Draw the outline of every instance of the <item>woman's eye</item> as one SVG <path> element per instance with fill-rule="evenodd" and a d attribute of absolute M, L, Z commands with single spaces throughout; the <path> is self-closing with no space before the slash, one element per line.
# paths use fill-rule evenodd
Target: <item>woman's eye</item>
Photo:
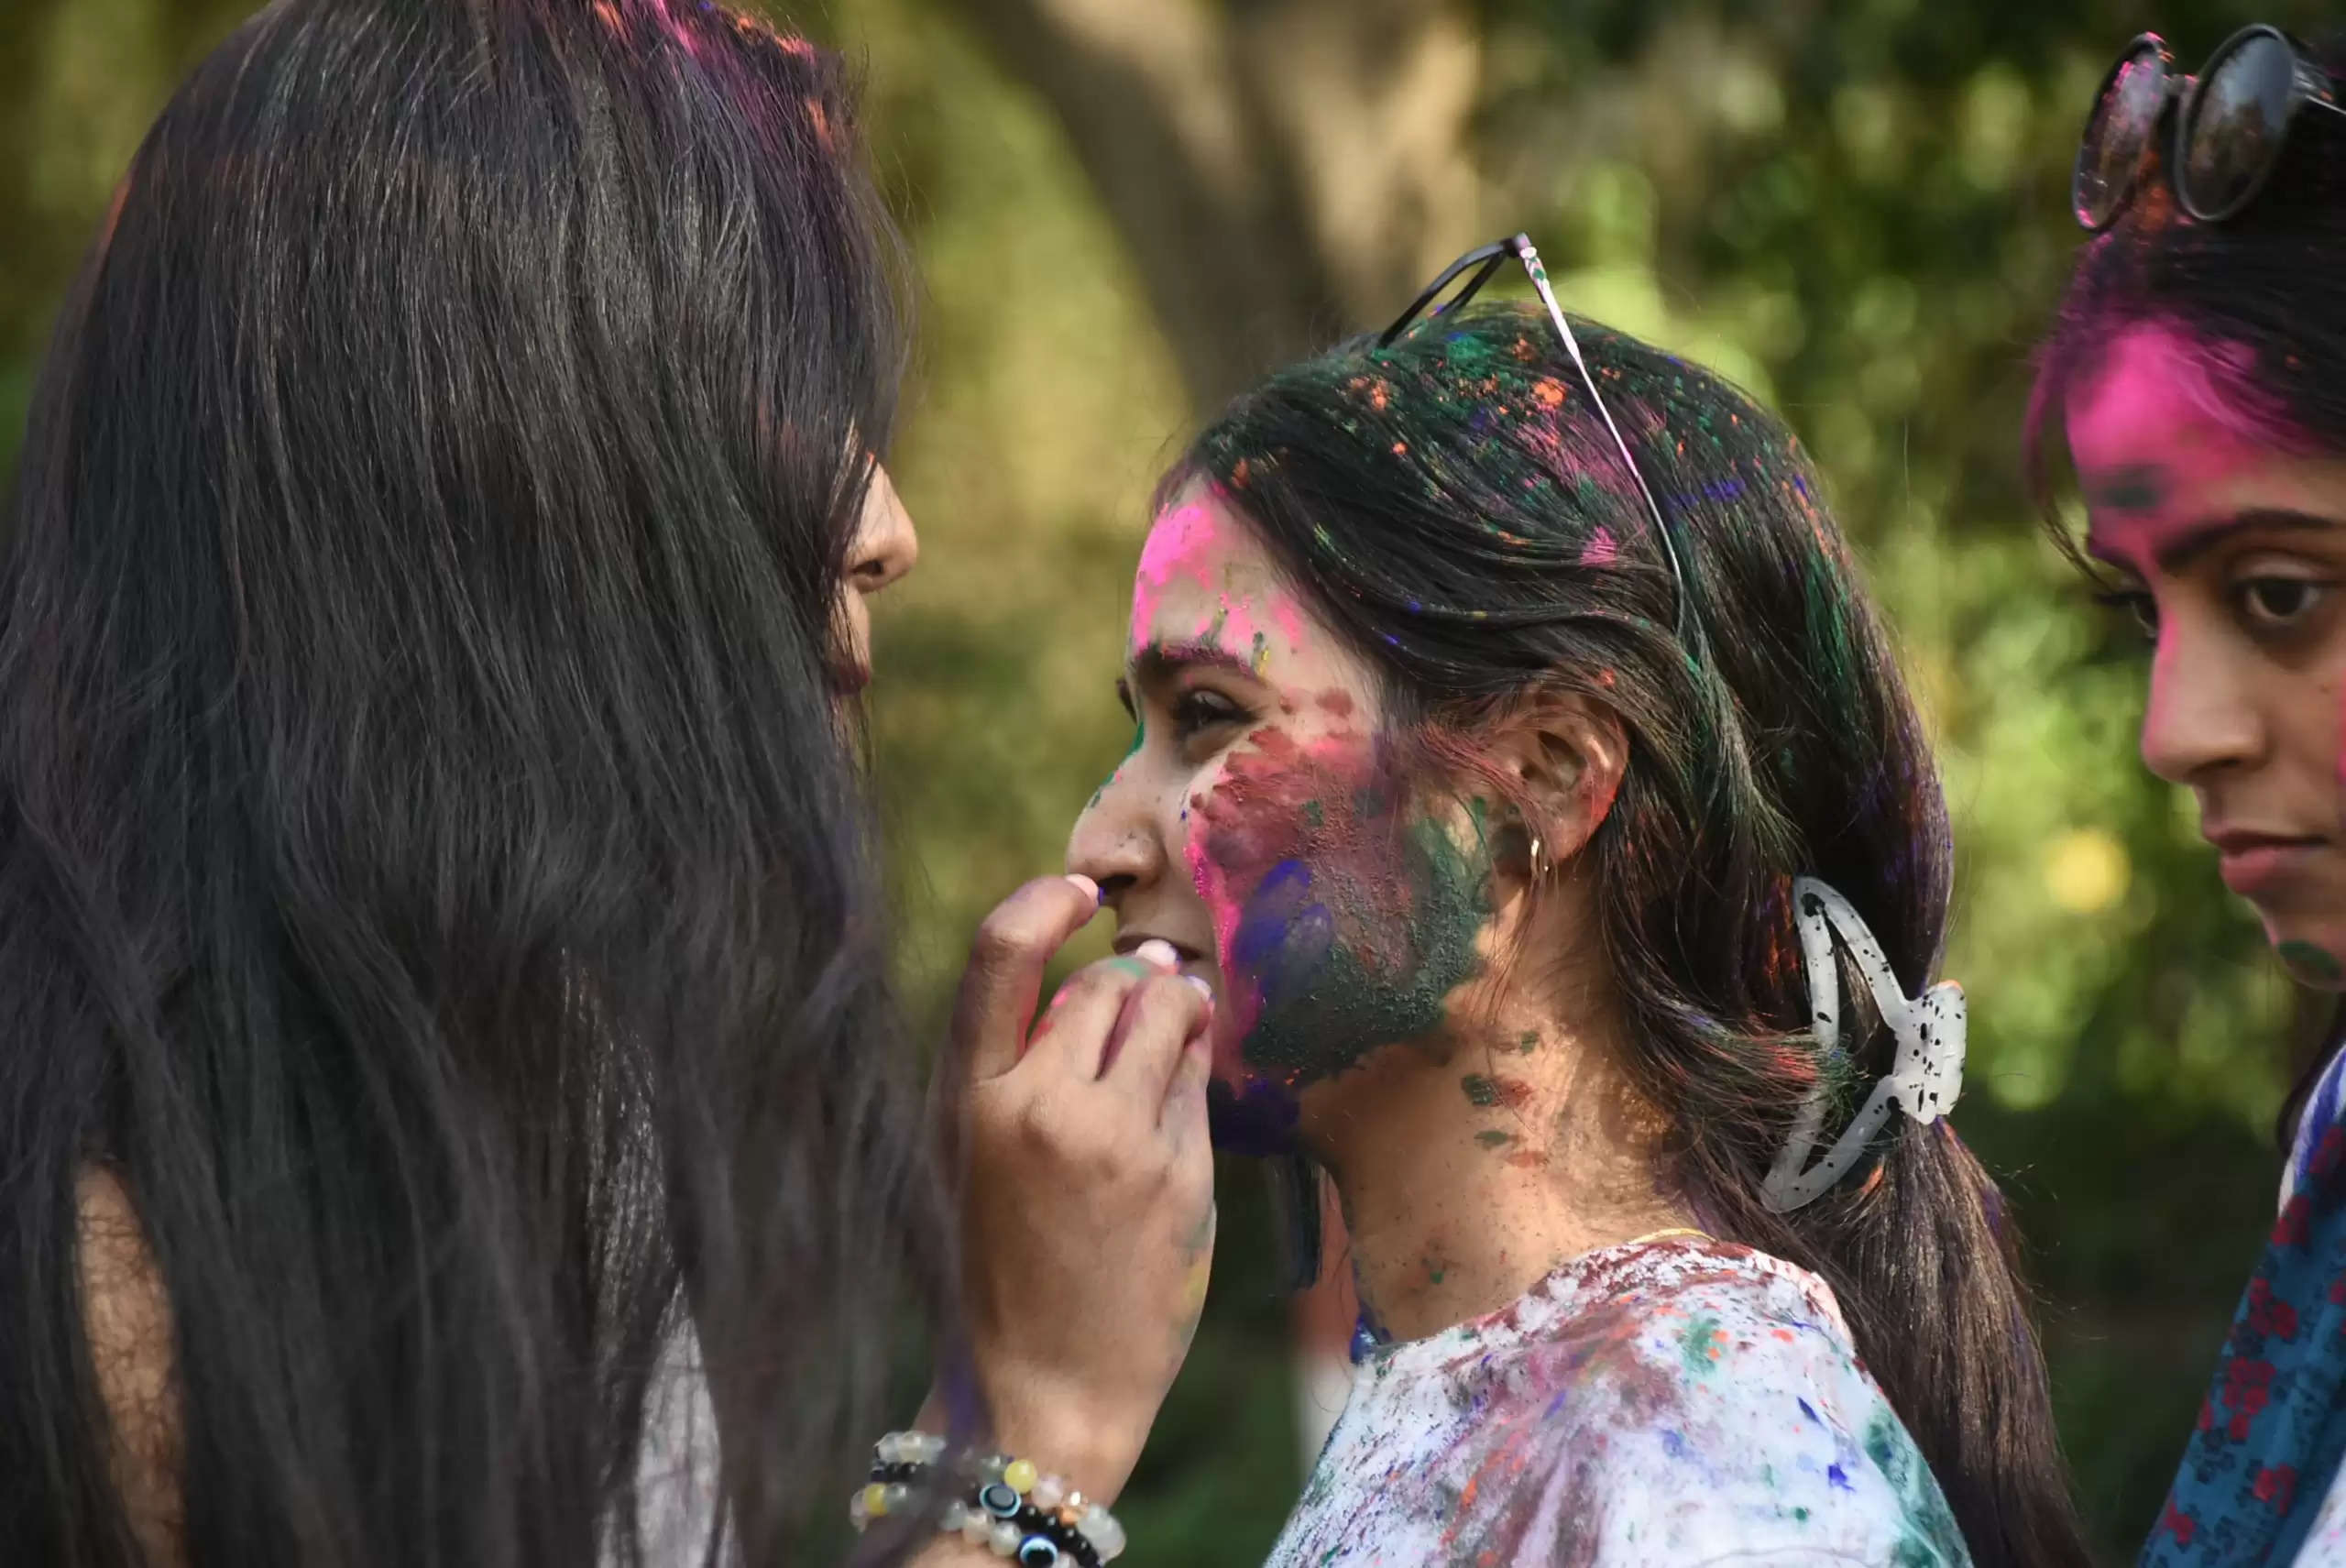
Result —
<path fill-rule="evenodd" d="M 2130 616 L 2147 641 L 2155 641 L 2159 626 L 2156 602 L 2148 592 L 2121 590 L 2096 595 L 2096 602 L 2108 609 Z"/>
<path fill-rule="evenodd" d="M 1199 688 L 1182 694 L 1172 705 L 1171 711 L 1177 734 L 1185 739 L 1217 726 L 1245 722 L 1253 717 L 1245 709 L 1213 691 Z"/>
<path fill-rule="evenodd" d="M 2245 618 L 2254 625 L 2268 629 L 2285 627 L 2297 620 L 2310 611 L 2323 596 L 2324 585 L 2296 577 L 2264 577 L 2244 580 L 2234 588 Z"/>

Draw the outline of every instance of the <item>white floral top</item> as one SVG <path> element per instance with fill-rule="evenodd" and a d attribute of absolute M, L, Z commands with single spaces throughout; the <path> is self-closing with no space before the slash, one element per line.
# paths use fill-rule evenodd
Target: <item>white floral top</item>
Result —
<path fill-rule="evenodd" d="M 1272 1568 L 1504 1568 L 1522 1564 L 1600 1568 L 1811 1563 L 1957 1568 L 1969 1558 L 1940 1490 L 1899 1419 L 1858 1360 L 1850 1334 L 1825 1282 L 1781 1260 L 1738 1245 L 1683 1238 L 1601 1249 L 1566 1263 L 1507 1310 L 1431 1338 L 1373 1350 L 1270 1560 Z"/>

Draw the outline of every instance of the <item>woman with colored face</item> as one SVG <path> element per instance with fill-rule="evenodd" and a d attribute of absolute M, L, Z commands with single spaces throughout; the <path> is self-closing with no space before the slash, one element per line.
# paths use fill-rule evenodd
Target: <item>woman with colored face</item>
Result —
<path fill-rule="evenodd" d="M 1705 370 L 1583 323 L 1595 389 L 1547 309 L 1473 305 L 1287 369 L 1230 406 L 1168 477 L 1137 566 L 1120 696 L 1136 721 L 1132 750 L 1074 825 L 1069 867 L 1099 883 L 1125 949 L 1162 942 L 1214 991 L 1213 1103 L 1218 1140 L 1333 1182 L 1364 1309 L 1354 1390 L 1272 1559 L 1276 1563 L 1677 1563 L 1743 1556 L 1880 1563 L 2083 1563 L 2050 1424 L 2045 1383 L 1995 1190 L 1943 1119 L 1961 1056 L 1960 993 L 1932 987 L 1950 874 L 1942 801 L 1920 724 L 1808 464 L 1778 422 Z"/>
<path fill-rule="evenodd" d="M 2346 700 L 2346 288 L 2345 43 L 2317 53 L 2265 27 L 2228 39 L 2195 77 L 2184 77 L 2154 38 L 2139 38 L 2110 73 L 2090 117 L 2077 168 L 2077 215 L 2096 236 L 2081 255 L 2045 356 L 2031 417 L 2032 452 L 2065 434 L 2089 519 L 2077 552 L 2110 604 L 2138 621 L 2151 651 L 2141 756 L 2158 776 L 2191 790 L 2223 884 L 2255 908 L 2280 959 L 2303 985 L 2346 992 L 2346 802 L 2341 793 L 2341 700 Z M 2231 1331 L 2200 1420 L 2143 1561 L 2160 1564 L 2338 1560 L 2346 1551 L 2346 1488 L 2338 1480 L 2346 1431 L 2346 1153 L 2341 1058 L 2335 1042 L 2284 1113 L 2289 1151 L 2277 1223 Z"/>

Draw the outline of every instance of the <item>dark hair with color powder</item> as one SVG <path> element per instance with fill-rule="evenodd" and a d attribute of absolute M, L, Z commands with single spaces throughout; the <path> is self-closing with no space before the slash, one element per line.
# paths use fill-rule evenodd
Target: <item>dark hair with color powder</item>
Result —
<path fill-rule="evenodd" d="M 2253 441 L 2292 455 L 2346 455 L 2346 291 L 2336 280 L 2346 274 L 2346 121 L 2318 112 L 2300 112 L 2268 182 L 2246 210 L 2222 224 L 2196 223 L 2176 203 L 2158 153 L 2143 170 L 2132 203 L 2111 227 L 2090 239 L 2080 251 L 2051 334 L 2041 348 L 2024 431 L 2025 465 L 2056 543 L 2083 570 L 2094 571 L 2052 508 L 2052 448 L 2066 398 L 2097 373 L 2112 344 L 2131 327 L 2165 326 L 2205 350 L 2197 362 L 2217 418 Z M 2286 1149 L 2293 1141 L 2306 1098 L 2346 1039 L 2346 1002 L 2330 1022 L 2330 1044 L 2291 1089 L 2276 1121 L 2276 1136 Z M 2311 47 L 2346 101 L 2346 31 Z"/>
<path fill-rule="evenodd" d="M 77 1288 L 76 1178 L 107 1168 L 131 1193 L 170 1307 L 189 1562 L 578 1566 L 645 1558 L 639 1468 L 679 1341 L 696 1338 L 723 1444 L 661 1456 L 708 1490 L 743 1562 L 776 1563 L 856 1479 L 893 1337 L 874 1331 L 906 1278 L 934 1306 L 950 1271 L 917 1134 L 917 1091 L 883 984 L 884 935 L 855 738 L 836 709 L 834 606 L 902 362 L 896 245 L 850 150 L 854 121 L 839 62 L 801 39 L 693 0 L 278 0 L 194 71 L 148 135 L 61 318 L 36 393 L 0 575 L 0 1533 L 12 1561 L 105 1565 L 137 1562 Z"/>
<path fill-rule="evenodd" d="M 1631 739 L 1631 758 L 1609 813 L 1586 848 L 1634 1082 L 1672 1127 L 1661 1176 L 1712 1231 L 1815 1271 L 1836 1293 L 1862 1355 L 1935 1471 L 1979 1563 L 1999 1567 L 2086 1563 L 2012 1234 L 1993 1184 L 1949 1126 L 1891 1118 L 1866 1163 L 1827 1195 L 1787 1215 L 1765 1208 L 1760 1188 L 1821 1070 L 1790 900 L 1795 875 L 1818 876 L 1846 894 L 1873 929 L 1910 995 L 1921 992 L 1941 952 L 1950 880 L 1948 827 L 1925 734 L 1812 469 L 1781 423 L 1711 373 L 1592 323 L 1575 323 L 1606 400 L 1669 519 L 1683 569 L 1694 646 L 1677 636 L 1676 587 L 1643 501 L 1542 313 L 1490 305 L 1420 326 L 1384 351 L 1359 341 L 1275 375 L 1211 424 L 1162 492 L 1200 475 L 1219 484 L 1323 618 L 1378 670 L 1395 725 L 1469 737 L 1511 700 L 1540 689 L 1575 693 L 1618 714 Z M 1846 959 L 1842 989 L 1854 1006 L 1847 1070 L 1829 1075 L 1836 1117 L 1847 1118 L 1894 1049 Z"/>

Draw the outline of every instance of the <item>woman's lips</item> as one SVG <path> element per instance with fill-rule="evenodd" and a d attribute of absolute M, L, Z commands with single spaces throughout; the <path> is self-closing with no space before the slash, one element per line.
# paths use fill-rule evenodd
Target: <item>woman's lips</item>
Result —
<path fill-rule="evenodd" d="M 2317 869 L 2332 847 L 2327 839 L 2314 837 L 2292 837 L 2250 832 L 2226 832 L 2207 835 L 2220 851 L 2220 873 L 2226 885 L 2237 894 L 2252 898 L 2267 895 L 2304 880 Z"/>

